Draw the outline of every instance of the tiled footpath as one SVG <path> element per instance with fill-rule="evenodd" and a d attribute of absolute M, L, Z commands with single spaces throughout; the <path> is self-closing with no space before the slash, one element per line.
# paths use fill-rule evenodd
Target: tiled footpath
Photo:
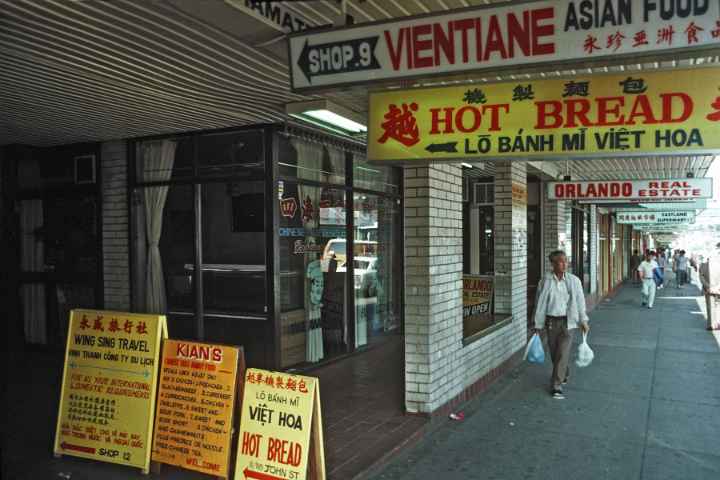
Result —
<path fill-rule="evenodd" d="M 461 422 L 447 421 L 415 446 L 367 477 L 377 480 L 441 479 L 446 480 L 495 479 L 500 480 L 529 479 L 687 480 L 720 478 L 720 334 L 706 331 L 701 298 L 696 287 L 668 288 L 659 291 L 654 310 L 640 309 L 639 288 L 625 285 L 614 298 L 599 305 L 591 315 L 592 330 L 588 340 L 595 353 L 595 360 L 589 368 L 572 370 L 565 400 L 554 400 L 545 391 L 551 367 L 548 360 L 542 367 L 524 364 L 492 386 L 487 393 L 465 405 L 465 420 Z"/>

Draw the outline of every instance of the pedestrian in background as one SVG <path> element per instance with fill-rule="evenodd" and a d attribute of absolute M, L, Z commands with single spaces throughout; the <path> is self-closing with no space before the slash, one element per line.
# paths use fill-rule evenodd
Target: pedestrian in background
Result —
<path fill-rule="evenodd" d="M 635 286 L 640 283 L 639 274 L 637 270 L 642 260 L 639 254 L 638 250 L 634 250 L 632 255 L 630 258 L 630 269 L 632 277 L 632 282 Z"/>
<path fill-rule="evenodd" d="M 658 249 L 657 258 L 656 260 L 658 265 L 657 275 L 655 276 L 659 279 L 658 282 L 658 289 L 664 288 L 665 270 L 667 263 L 667 258 L 665 252 L 665 250 L 661 248 L 662 249 Z"/>
<path fill-rule="evenodd" d="M 540 334 L 544 328 L 547 334 L 548 345 L 553 365 L 550 393 L 556 399 L 565 399 L 562 386 L 569 381 L 569 370 L 570 350 L 572 345 L 574 330 L 580 327 L 584 333 L 589 331 L 589 319 L 586 313 L 585 299 L 582 284 L 579 278 L 567 271 L 567 260 L 565 252 L 561 250 L 556 250 L 549 255 L 549 260 L 552 266 L 552 271 L 545 274 L 539 283 L 534 316 L 535 332 Z"/>
<path fill-rule="evenodd" d="M 706 302 L 707 330 L 720 330 L 720 243 L 716 244 L 717 254 L 710 258 L 700 265 L 699 272 L 699 276 Z"/>
<path fill-rule="evenodd" d="M 652 260 L 652 252 L 646 250 L 645 259 L 639 266 L 638 271 L 642 282 L 641 297 L 642 306 L 651 309 L 653 306 L 657 287 L 654 276 L 654 272 L 657 267 L 657 263 Z"/>
<path fill-rule="evenodd" d="M 686 256 L 684 250 L 680 250 L 679 254 L 676 260 L 674 267 L 677 277 L 677 287 L 682 288 L 687 282 L 687 278 L 688 260 Z"/>

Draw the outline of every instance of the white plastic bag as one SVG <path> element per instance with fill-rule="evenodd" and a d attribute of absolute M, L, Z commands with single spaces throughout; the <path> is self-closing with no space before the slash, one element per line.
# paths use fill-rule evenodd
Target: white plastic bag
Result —
<path fill-rule="evenodd" d="M 576 365 L 579 367 L 586 367 L 590 365 L 594 358 L 594 353 L 587 343 L 587 333 L 583 333 L 583 339 L 582 343 L 578 346 L 578 353 L 576 361 Z"/>

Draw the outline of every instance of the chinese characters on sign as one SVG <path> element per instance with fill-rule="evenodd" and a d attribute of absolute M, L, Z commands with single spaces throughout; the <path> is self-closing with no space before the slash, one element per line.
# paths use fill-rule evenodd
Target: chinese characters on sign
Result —
<path fill-rule="evenodd" d="M 543 0 L 472 8 L 430 16 L 414 17 L 320 31 L 307 30 L 290 36 L 290 67 L 293 90 L 325 89 L 345 85 L 427 77 L 431 75 L 451 76 L 523 65 L 537 65 L 571 61 L 589 62 L 635 56 L 657 55 L 670 50 L 688 55 L 717 47 L 720 43 L 720 2 L 706 0 Z"/>
<path fill-rule="evenodd" d="M 63 379 L 54 447 L 54 452 L 59 455 L 71 455 L 142 468 L 146 473 L 149 467 L 151 434 L 161 338 L 168 336 L 164 316 L 105 311 L 73 310 L 70 315 Z"/>
<path fill-rule="evenodd" d="M 496 83 L 473 89 L 463 86 L 376 92 L 370 94 L 368 142 L 368 158 L 373 161 L 449 160 L 541 157 L 550 158 L 653 154 L 713 154 L 720 150 L 720 68 L 702 68 L 627 75 L 603 75 L 573 79 L 545 79 L 522 83 Z"/>
<path fill-rule="evenodd" d="M 631 211 L 619 211 L 616 216 L 619 224 L 635 224 L 672 225 L 676 225 L 689 223 L 693 223 L 695 219 L 695 214 L 694 210 L 667 210 L 669 211 L 654 210 L 650 211 L 646 210 L 640 211 L 635 210 Z"/>
<path fill-rule="evenodd" d="M 164 345 L 155 426 L 152 460 L 227 478 L 230 458 L 231 438 L 238 368 L 238 362 L 241 357 L 240 348 L 172 340 L 167 340 Z"/>
<path fill-rule="evenodd" d="M 235 475 L 235 479 L 305 480 L 309 464 L 312 471 L 324 473 L 324 460 L 318 383 L 316 378 L 293 375 L 256 369 L 247 369 L 245 379 Z"/>

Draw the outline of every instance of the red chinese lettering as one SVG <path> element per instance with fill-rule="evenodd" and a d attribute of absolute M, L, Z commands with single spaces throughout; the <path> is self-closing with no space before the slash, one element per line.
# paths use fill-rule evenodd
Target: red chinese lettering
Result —
<path fill-rule="evenodd" d="M 116 318 L 112 318 L 111 320 L 108 328 L 109 332 L 116 332 L 120 330 L 118 321 Z"/>
<path fill-rule="evenodd" d="M 595 36 L 588 34 L 584 42 L 583 48 L 588 54 L 592 54 L 596 50 L 602 50 L 597 44 L 598 39 Z"/>
<path fill-rule="evenodd" d="M 147 322 L 141 321 L 137 324 L 136 329 L 137 333 L 140 334 L 146 334 L 148 333 L 146 323 Z"/>
<path fill-rule="evenodd" d="M 258 372 L 256 375 L 256 383 L 259 384 L 263 383 L 264 379 L 264 377 L 262 373 Z"/>
<path fill-rule="evenodd" d="M 103 317 L 98 315 L 94 320 L 93 325 L 93 330 L 104 331 L 104 328 L 102 322 Z"/>
<path fill-rule="evenodd" d="M 276 388 L 281 389 L 285 389 L 285 386 L 283 382 L 283 378 L 279 376 L 275 378 L 275 384 Z"/>
<path fill-rule="evenodd" d="M 617 51 L 622 45 L 622 41 L 627 37 L 618 30 L 617 32 L 608 36 L 606 48 L 611 49 L 609 48 L 614 47 L 612 51 Z"/>
<path fill-rule="evenodd" d="M 711 29 L 711 34 L 712 38 L 716 38 L 720 37 L 720 20 L 717 20 L 716 22 L 716 26 L 712 31 Z"/>
<path fill-rule="evenodd" d="M 649 44 L 647 37 L 646 31 L 644 30 L 638 32 L 634 35 L 633 40 L 634 41 L 633 46 L 634 48 L 640 46 Z"/>
<path fill-rule="evenodd" d="M 672 25 L 658 29 L 658 37 L 657 44 L 664 43 L 668 43 L 668 45 L 672 45 L 673 37 L 675 33 L 674 29 Z"/>
<path fill-rule="evenodd" d="M 125 323 L 124 321 L 123 330 L 124 332 L 129 334 L 133 332 L 132 331 L 133 322 L 127 319 L 126 319 Z"/>
<path fill-rule="evenodd" d="M 384 116 L 385 120 L 381 125 L 385 133 L 377 141 L 384 144 L 390 137 L 408 147 L 415 145 L 420 141 L 419 134 L 419 130 L 413 112 L 418 111 L 418 104 L 414 102 L 409 105 L 405 103 L 402 104 L 402 108 L 398 108 L 395 104 L 391 104 L 388 111 Z"/>
<path fill-rule="evenodd" d="M 308 392 L 305 381 L 302 378 L 298 383 L 298 391 L 302 393 L 308 393 Z"/>
<path fill-rule="evenodd" d="M 270 387 L 274 387 L 274 380 L 272 376 L 268 375 L 265 378 L 265 384 Z"/>
<path fill-rule="evenodd" d="M 252 372 L 248 372 L 246 376 L 246 382 L 249 383 L 253 384 L 256 383 L 256 377 L 254 373 Z"/>
<path fill-rule="evenodd" d="M 288 378 L 286 381 L 286 389 L 294 391 L 297 389 L 297 382 L 292 378 Z"/>
<path fill-rule="evenodd" d="M 82 330 L 86 330 L 84 329 L 90 328 L 89 322 L 86 316 L 87 315 L 83 315 L 81 319 L 81 321 L 79 327 Z"/>
<path fill-rule="evenodd" d="M 715 111 L 710 113 L 705 117 L 709 120 L 715 122 L 720 121 L 720 96 L 717 96 L 711 105 L 711 106 Z"/>
<path fill-rule="evenodd" d="M 687 36 L 688 44 L 698 43 L 699 41 L 698 36 L 698 32 L 703 31 L 704 29 L 696 25 L 693 20 L 684 31 Z"/>

